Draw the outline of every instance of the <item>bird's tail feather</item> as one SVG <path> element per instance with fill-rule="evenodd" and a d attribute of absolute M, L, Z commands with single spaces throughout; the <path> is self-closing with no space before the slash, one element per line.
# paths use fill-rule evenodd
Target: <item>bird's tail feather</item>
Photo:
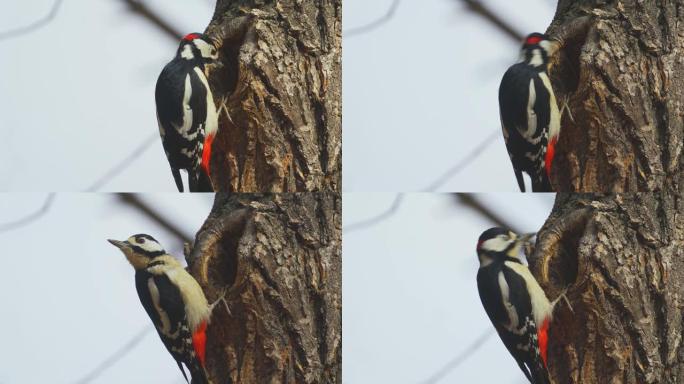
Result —
<path fill-rule="evenodd" d="M 210 384 L 205 370 L 202 366 L 199 360 L 195 359 L 195 360 L 191 366 L 188 366 L 192 377 L 191 384 Z"/>
<path fill-rule="evenodd" d="M 199 168 L 197 174 L 197 192 L 213 192 L 214 190 L 213 186 L 209 177 L 206 173 L 203 168 Z"/>
<path fill-rule="evenodd" d="M 171 168 L 172 174 L 174 178 L 177 188 L 179 192 L 183 192 L 183 183 L 181 177 L 180 170 L 176 168 Z"/>

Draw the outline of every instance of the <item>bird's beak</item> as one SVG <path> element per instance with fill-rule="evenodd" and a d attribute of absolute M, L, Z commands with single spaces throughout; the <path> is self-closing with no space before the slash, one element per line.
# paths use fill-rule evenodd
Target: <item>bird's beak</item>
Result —
<path fill-rule="evenodd" d="M 127 245 L 127 243 L 123 241 L 108 239 L 107 241 L 111 243 L 113 245 L 120 249 L 124 249 Z"/>

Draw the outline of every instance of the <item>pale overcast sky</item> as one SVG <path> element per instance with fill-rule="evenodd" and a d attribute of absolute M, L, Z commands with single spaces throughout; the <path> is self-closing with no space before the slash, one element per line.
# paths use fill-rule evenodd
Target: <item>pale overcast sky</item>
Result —
<path fill-rule="evenodd" d="M 466 10 L 460 0 L 402 0 L 390 21 L 369 33 L 343 39 L 343 137 L 344 141 L 343 186 L 344 192 L 385 191 L 421 191 L 461 160 L 487 137 L 497 132 L 496 139 L 474 163 L 441 187 L 441 191 L 457 192 L 480 191 L 486 192 L 517 191 L 517 185 L 500 131 L 498 104 L 498 85 L 507 67 L 517 60 L 520 46 L 480 17 Z M 555 10 L 555 2 L 550 0 L 482 0 L 522 32 L 545 31 L 551 21 Z M 361 26 L 385 14 L 393 0 L 343 0 L 343 29 Z"/>
<path fill-rule="evenodd" d="M 145 141 L 158 132 L 154 100 L 154 87 L 160 70 L 174 55 L 178 44 L 146 20 L 130 12 L 122 0 L 64 0 L 55 18 L 50 24 L 29 34 L 0 41 L 0 71 L 4 74 L 0 96 L 0 183 L 0 191 L 83 191 Z M 102 191 L 177 191 L 158 136 L 155 142 L 127 169 L 102 187 Z M 213 15 L 213 2 L 208 0 L 179 1 L 145 0 L 147 4 L 184 32 L 203 31 Z M 14 1 L 0 12 L 0 30 L 9 30 L 29 24 L 47 14 L 55 0 L 32 0 L 28 1 Z"/>
<path fill-rule="evenodd" d="M 103 194 L 64 193 L 56 195 L 52 207 L 43 217 L 28 225 L 8 232 L 0 232 L 4 258 L 0 283 L 0 301 L 5 309 L 0 320 L 0 328 L 5 329 L 0 354 L 0 384 L 48 383 L 74 383 L 151 323 L 138 299 L 134 282 L 134 271 L 120 251 L 107 242 L 107 238 L 126 239 L 132 234 L 148 233 L 157 239 L 171 253 L 181 257 L 181 244 L 170 234 L 136 210 L 120 203 L 115 195 Z M 174 361 L 154 332 L 149 332 L 127 356 L 92 383 L 100 384 L 139 383 L 180 383 L 183 379 Z M 140 197 L 192 237 L 210 212 L 213 197 L 207 194 L 179 195 L 175 193 L 148 195 Z M 0 194 L 0 224 L 16 220 L 35 210 L 43 204 L 45 194 Z"/>
<path fill-rule="evenodd" d="M 493 225 L 473 211 L 457 203 L 452 195 L 428 194 L 407 194 L 396 214 L 378 225 L 364 230 L 343 233 L 343 383 L 348 384 L 375 383 L 421 384 L 487 331 L 495 331 L 481 305 L 476 286 L 478 264 L 475 248 L 477 239 L 482 232 Z M 438 384 L 479 383 L 525 384 L 526 379 L 497 336 L 493 335 L 461 365 L 443 378 Z M 554 194 L 478 194 L 479 199 L 509 222 L 526 232 L 538 231 L 548 216 L 554 201 Z M 372 217 L 390 207 L 396 195 L 387 193 L 344 193 L 343 226 Z"/>
<path fill-rule="evenodd" d="M 153 93 L 157 73 L 174 54 L 177 44 L 145 20 L 129 12 L 122 1 L 65 0 L 54 21 L 29 35 L 1 41 L 0 69 L 5 73 L 0 100 L 0 191 L 79 191 L 85 189 L 157 131 Z M 458 0 L 402 0 L 392 20 L 371 33 L 343 41 L 344 160 L 344 191 L 411 191 L 423 189 L 463 157 L 485 137 L 500 130 L 496 94 L 501 75 L 517 56 L 518 46 L 481 19 L 463 10 Z M 110 195 L 58 194 L 50 211 L 34 224 L 0 235 L 6 256 L 0 286 L 0 298 L 9 312 L 0 322 L 6 333 L 0 355 L 0 383 L 73 383 L 150 323 L 135 294 L 132 268 L 107 240 L 147 231 L 178 255 L 181 249 L 169 234 Z M 376 227 L 344 235 L 343 383 L 421 383 L 491 326 L 477 298 L 475 240 L 490 224 L 444 195 L 409 195 L 396 215 Z M 156 335 L 150 332 L 132 352 L 92 383 L 180 383 L 184 380 Z M 441 187 L 445 191 L 516 191 L 516 185 L 500 135 L 472 165 Z M 439 383 L 486 382 L 521 383 L 525 380 L 497 338 L 492 336 L 475 355 Z M 176 191 L 160 142 L 156 141 L 129 167 L 102 187 L 104 191 Z M 485 201 L 526 231 L 538 230 L 550 212 L 553 196 L 485 195 Z M 210 210 L 210 197 L 160 194 L 143 196 L 193 236 Z M 554 4 L 547 0 L 486 0 L 522 31 L 544 30 L 552 19 Z M 179 1 L 145 0 L 183 32 L 202 31 L 213 14 L 212 0 Z M 391 204 L 395 194 L 344 193 L 344 225 L 378 214 Z M 28 25 L 48 12 L 54 0 L 15 1 L 0 14 L 2 30 Z M 393 0 L 343 0 L 344 29 L 360 26 L 384 14 Z M 45 194 L 0 194 L 0 224 L 22 217 L 42 205 Z M 497 370 L 491 370 L 491 361 L 498 361 Z"/>

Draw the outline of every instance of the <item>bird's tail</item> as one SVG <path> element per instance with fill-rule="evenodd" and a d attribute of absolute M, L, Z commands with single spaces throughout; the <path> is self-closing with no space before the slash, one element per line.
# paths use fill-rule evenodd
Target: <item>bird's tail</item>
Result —
<path fill-rule="evenodd" d="M 533 192 L 553 192 L 550 182 L 549 178 L 546 172 L 542 171 L 536 175 L 532 175 L 531 180 L 532 178 L 532 188 Z"/>
<path fill-rule="evenodd" d="M 198 192 L 213 192 L 214 190 L 213 186 L 209 177 L 202 167 L 198 170 L 197 191 Z"/>
<path fill-rule="evenodd" d="M 514 171 L 516 178 L 519 187 L 521 192 L 525 192 L 525 186 L 522 171 L 518 169 L 514 169 Z"/>
<path fill-rule="evenodd" d="M 196 358 L 192 365 L 193 366 L 187 366 L 191 374 L 191 384 L 210 384 L 207 376 L 208 376 L 204 368 Z"/>
<path fill-rule="evenodd" d="M 180 170 L 177 168 L 171 168 L 172 174 L 174 178 L 177 188 L 179 192 L 183 192 L 183 183 L 181 177 Z"/>
<path fill-rule="evenodd" d="M 532 380 L 533 384 L 552 384 L 547 370 L 541 363 L 536 365 L 532 369 Z M 194 379 L 192 383 L 194 384 Z"/>
<path fill-rule="evenodd" d="M 537 348 L 533 349 L 534 353 L 531 364 L 529 364 L 531 373 L 532 381 L 533 384 L 551 384 L 548 372 L 547 365 L 548 332 L 550 321 L 550 319 L 546 319 L 539 327 L 537 333 Z"/>
<path fill-rule="evenodd" d="M 190 192 L 214 192 L 213 186 L 209 178 L 202 168 L 197 168 L 197 169 L 189 171 L 189 188 Z"/>

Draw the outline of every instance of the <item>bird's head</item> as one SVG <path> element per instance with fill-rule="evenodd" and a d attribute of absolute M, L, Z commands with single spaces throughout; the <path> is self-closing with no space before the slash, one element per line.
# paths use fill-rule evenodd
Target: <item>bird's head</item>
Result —
<path fill-rule="evenodd" d="M 130 263 L 136 270 L 146 268 L 151 259 L 167 254 L 162 246 L 151 236 L 144 234 L 136 234 L 123 241 L 109 239 L 108 241 L 122 251 Z"/>
<path fill-rule="evenodd" d="M 526 234 L 520 236 L 509 230 L 498 227 L 494 227 L 483 232 L 479 237 L 476 249 L 481 266 L 485 266 L 496 260 L 502 260 L 508 257 L 516 259 L 522 262 L 520 252 L 522 245 L 535 235 L 534 233 Z"/>
<path fill-rule="evenodd" d="M 550 58 L 557 52 L 560 47 L 560 43 L 552 39 L 545 34 L 535 32 L 527 36 L 522 47 L 522 59 L 527 63 L 534 66 L 542 66 L 548 64 Z"/>
<path fill-rule="evenodd" d="M 218 51 L 211 39 L 206 35 L 199 33 L 190 33 L 183 38 L 178 49 L 177 54 L 178 57 L 188 60 L 195 60 L 204 63 L 212 63 L 218 60 Z"/>

